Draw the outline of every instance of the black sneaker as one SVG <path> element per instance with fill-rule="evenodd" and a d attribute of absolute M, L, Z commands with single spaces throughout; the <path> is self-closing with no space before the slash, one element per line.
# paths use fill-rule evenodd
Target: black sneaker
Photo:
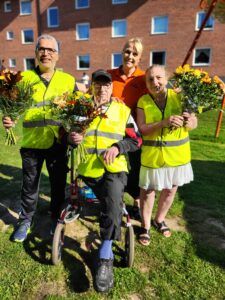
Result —
<path fill-rule="evenodd" d="M 113 288 L 114 283 L 113 266 L 113 260 L 111 259 L 100 259 L 98 263 L 97 271 L 95 277 L 95 287 L 98 292 L 108 292 L 109 290 L 109 289 Z"/>

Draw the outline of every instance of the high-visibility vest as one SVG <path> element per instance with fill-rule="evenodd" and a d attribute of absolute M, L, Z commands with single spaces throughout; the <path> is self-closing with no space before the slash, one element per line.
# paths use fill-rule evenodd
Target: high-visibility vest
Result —
<path fill-rule="evenodd" d="M 26 71 L 22 73 L 24 81 L 34 84 L 34 89 L 33 102 L 32 107 L 27 110 L 23 120 L 23 134 L 22 147 L 27 148 L 43 149 L 47 149 L 53 145 L 55 138 L 58 139 L 58 133 L 61 122 L 54 117 L 51 112 L 49 105 L 50 101 L 56 97 L 61 95 L 66 92 L 73 92 L 75 83 L 75 79 L 70 75 L 66 73 L 56 70 L 47 88 L 43 82 L 35 71 Z"/>
<path fill-rule="evenodd" d="M 106 170 L 112 173 L 122 172 L 123 171 L 128 172 L 127 161 L 125 155 L 118 155 L 115 159 L 113 163 L 109 165 L 105 164 L 103 160 L 103 155 L 106 149 L 110 148 L 113 144 L 118 142 L 123 139 L 125 135 L 126 125 L 130 114 L 130 110 L 125 104 L 113 101 L 112 101 L 107 109 L 106 116 L 107 114 L 107 118 L 96 117 L 90 125 L 86 132 L 83 142 L 88 154 L 85 162 L 80 164 L 78 168 L 78 174 L 88 177 L 96 178 L 102 176 Z"/>
<path fill-rule="evenodd" d="M 169 127 L 156 130 L 147 136 L 143 136 L 143 142 L 141 150 L 141 165 L 146 167 L 153 168 L 158 168 L 166 166 L 177 166 L 185 164 L 190 162 L 191 158 L 189 138 L 188 130 L 184 127 L 179 128 L 175 129 Z M 164 111 L 161 111 L 149 94 L 147 94 L 140 98 L 138 106 L 143 107 L 146 121 L 146 124 L 155 122 L 160 121 L 172 115 L 181 115 L 182 111 L 180 96 L 170 89 L 168 89 L 168 93 L 167 97 L 166 104 Z"/>

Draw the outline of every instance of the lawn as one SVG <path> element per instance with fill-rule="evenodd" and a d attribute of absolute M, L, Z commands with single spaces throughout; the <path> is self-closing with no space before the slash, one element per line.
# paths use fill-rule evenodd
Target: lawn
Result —
<path fill-rule="evenodd" d="M 114 271 L 115 277 L 115 287 L 109 294 L 103 295 L 96 293 L 93 287 L 92 277 L 97 249 L 95 247 L 90 253 L 85 247 L 85 238 L 93 231 L 98 235 L 98 228 L 94 218 L 95 206 L 88 209 L 89 215 L 67 226 L 64 254 L 62 263 L 52 267 L 50 258 L 51 248 L 51 240 L 49 236 L 50 220 L 48 212 L 49 202 L 49 190 L 47 172 L 43 169 L 40 188 L 40 196 L 33 230 L 27 241 L 22 244 L 17 244 L 10 241 L 20 204 L 21 166 L 19 151 L 21 136 L 20 124 L 14 129 L 19 139 L 17 145 L 9 147 L 4 145 L 4 129 L 0 128 L 1 163 L 0 168 L 0 237 L 1 241 L 0 248 L 0 299 L 130 299 L 178 299 L 192 300 L 207 299 L 220 300 L 225 299 L 225 164 L 225 117 L 223 120 L 219 138 L 214 137 L 218 112 L 208 112 L 199 116 L 199 127 L 191 133 L 192 162 L 195 176 L 195 180 L 190 184 L 180 188 L 167 220 L 172 229 L 172 234 L 171 238 L 166 239 L 154 230 L 151 231 L 152 237 L 150 246 L 144 247 L 136 242 L 134 266 L 129 269 L 124 267 L 121 257 L 121 244 L 115 244 L 114 249 L 116 254 Z M 125 200 L 129 209 L 132 200 L 125 194 Z M 134 222 L 134 229 L 137 234 L 139 222 Z"/>

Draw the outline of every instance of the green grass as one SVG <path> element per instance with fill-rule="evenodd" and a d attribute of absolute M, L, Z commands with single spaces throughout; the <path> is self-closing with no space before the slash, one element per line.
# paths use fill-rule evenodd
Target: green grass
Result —
<path fill-rule="evenodd" d="M 70 225 L 69 233 L 65 241 L 65 249 L 62 263 L 53 267 L 50 260 L 51 242 L 47 234 L 50 222 L 48 213 L 49 199 L 49 189 L 47 173 L 44 167 L 40 187 L 40 197 L 33 231 L 28 240 L 23 244 L 11 243 L 10 238 L 16 219 L 15 211 L 19 208 L 21 179 L 21 164 L 19 149 L 21 137 L 20 124 L 15 128 L 16 135 L 20 138 L 17 146 L 8 147 L 4 146 L 4 130 L 0 128 L 1 163 L 0 168 L 0 237 L 1 241 L 0 246 L 0 299 L 47 299 L 52 300 L 73 299 L 176 299 L 194 300 L 204 299 L 220 300 L 225 299 L 225 218 L 225 118 L 223 120 L 219 138 L 214 138 L 218 112 L 208 112 L 199 116 L 199 127 L 191 133 L 192 163 L 194 171 L 195 179 L 192 183 L 179 189 L 174 203 L 168 215 L 170 221 L 177 221 L 178 229 L 173 231 L 171 238 L 165 239 L 154 230 L 151 231 L 152 239 L 149 247 L 144 247 L 136 243 L 134 268 L 123 268 L 120 244 L 115 244 L 114 248 L 116 256 L 114 272 L 115 276 L 115 287 L 109 294 L 103 295 L 98 294 L 93 290 L 92 275 L 97 250 L 88 253 L 82 246 L 86 235 L 89 230 L 99 231 L 91 216 L 88 220 L 78 221 Z M 128 205 L 133 202 L 126 194 L 126 201 Z M 136 233 L 139 224 L 133 226 Z M 79 238 L 74 237 L 78 232 Z"/>

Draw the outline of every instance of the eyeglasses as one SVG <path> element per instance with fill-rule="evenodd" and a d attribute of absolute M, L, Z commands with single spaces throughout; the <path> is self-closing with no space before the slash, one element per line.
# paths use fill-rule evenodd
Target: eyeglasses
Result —
<path fill-rule="evenodd" d="M 39 46 L 38 51 L 40 54 L 44 54 L 46 50 L 47 54 L 52 55 L 57 52 L 57 50 L 50 48 L 40 47 Z"/>
<path fill-rule="evenodd" d="M 97 89 L 104 88 L 102 89 L 106 89 L 110 87 L 111 85 L 111 83 L 94 83 L 94 87 Z"/>

